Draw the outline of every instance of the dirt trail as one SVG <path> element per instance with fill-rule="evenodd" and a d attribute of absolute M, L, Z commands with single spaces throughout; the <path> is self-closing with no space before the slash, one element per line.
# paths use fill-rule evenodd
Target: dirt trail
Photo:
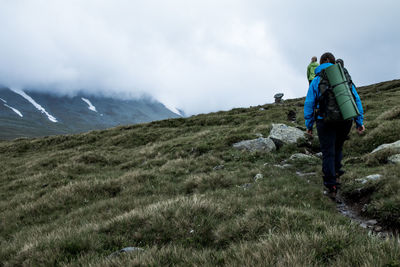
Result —
<path fill-rule="evenodd" d="M 366 218 L 360 215 L 360 212 L 356 205 L 348 205 L 344 200 L 340 194 L 337 194 L 337 202 L 336 207 L 339 212 L 344 216 L 350 218 L 353 222 L 357 223 L 361 227 L 365 229 L 369 229 L 370 232 L 375 234 L 380 237 L 385 238 L 399 238 L 399 233 L 397 232 L 386 229 L 383 225 L 381 225 L 374 219 Z M 398 240 L 400 244 L 400 239 L 398 239 Z"/>

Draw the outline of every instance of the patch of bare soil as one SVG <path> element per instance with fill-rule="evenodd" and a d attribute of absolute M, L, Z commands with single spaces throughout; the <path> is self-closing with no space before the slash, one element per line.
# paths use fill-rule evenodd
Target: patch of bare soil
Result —
<path fill-rule="evenodd" d="M 342 215 L 347 217 L 365 229 L 368 229 L 371 233 L 375 234 L 380 237 L 385 238 L 398 238 L 400 237 L 398 229 L 394 229 L 379 222 L 376 219 L 364 217 L 363 214 L 365 212 L 366 206 L 370 201 L 370 195 L 366 195 L 362 197 L 357 201 L 350 201 L 342 197 L 340 193 L 338 193 L 337 197 L 337 203 L 336 205 L 337 209 Z"/>

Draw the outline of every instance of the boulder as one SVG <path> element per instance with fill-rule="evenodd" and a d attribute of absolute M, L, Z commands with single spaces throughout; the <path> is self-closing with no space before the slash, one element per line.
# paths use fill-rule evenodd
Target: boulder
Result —
<path fill-rule="evenodd" d="M 274 142 L 269 138 L 263 138 L 262 137 L 255 139 L 251 140 L 247 140 L 243 141 L 233 144 L 233 147 L 237 149 L 250 151 L 251 152 L 259 151 L 264 152 L 270 152 L 276 150 L 276 147 Z"/>
<path fill-rule="evenodd" d="M 393 143 L 387 144 L 383 144 L 379 146 L 371 152 L 372 153 L 370 154 L 375 153 L 382 150 L 387 149 L 399 150 L 400 152 L 400 140 L 397 141 Z"/>
<path fill-rule="evenodd" d="M 272 128 L 270 132 L 269 138 L 273 140 L 277 146 L 280 146 L 284 144 L 289 144 L 296 143 L 299 138 L 303 138 L 306 136 L 305 135 L 304 131 L 294 127 L 288 126 L 284 124 L 272 124 Z"/>
<path fill-rule="evenodd" d="M 400 164 L 400 154 L 395 154 L 397 155 L 393 155 L 388 158 L 388 162 L 391 163 L 396 164 Z"/>

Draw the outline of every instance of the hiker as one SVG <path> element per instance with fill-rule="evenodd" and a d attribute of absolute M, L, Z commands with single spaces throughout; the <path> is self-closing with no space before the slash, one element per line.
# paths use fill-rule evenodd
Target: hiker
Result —
<path fill-rule="evenodd" d="M 353 119 L 349 120 L 342 120 L 330 122 L 326 122 L 327 118 L 322 117 L 319 111 L 321 107 L 319 101 L 321 100 L 320 95 L 321 84 L 326 84 L 326 80 L 322 79 L 320 75 L 323 70 L 335 64 L 335 59 L 334 55 L 328 52 L 323 54 L 320 59 L 320 64 L 315 71 L 316 77 L 311 83 L 309 87 L 304 106 L 304 115 L 307 132 L 312 137 L 314 121 L 316 124 L 321 149 L 323 156 L 322 168 L 324 185 L 328 190 L 327 192 L 329 197 L 335 200 L 338 187 L 340 185 L 339 180 L 340 176 L 344 174 L 344 172 L 341 168 L 342 152 L 343 145 L 348 136 L 352 125 Z M 363 124 L 363 111 L 361 101 L 354 85 L 352 83 L 350 90 L 351 90 L 357 107 L 360 114 L 354 119 L 358 133 L 360 134 L 364 132 L 365 128 Z"/>
<path fill-rule="evenodd" d="M 309 83 L 310 85 L 315 76 L 315 70 L 319 65 L 317 61 L 317 57 L 313 56 L 311 59 L 311 63 L 308 65 L 307 70 L 307 76 Z"/>

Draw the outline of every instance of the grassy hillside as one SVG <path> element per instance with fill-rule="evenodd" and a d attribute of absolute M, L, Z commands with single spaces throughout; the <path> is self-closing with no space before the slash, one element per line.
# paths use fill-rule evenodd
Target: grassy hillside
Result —
<path fill-rule="evenodd" d="M 233 149 L 231 144 L 243 140 L 256 138 L 259 133 L 268 136 L 272 123 L 282 122 L 292 126 L 303 127 L 303 99 L 287 100 L 283 105 L 268 105 L 200 115 L 184 119 L 174 119 L 68 136 L 59 136 L 37 139 L 21 139 L 10 142 L 0 142 L 0 194 L 1 242 L 0 261 L 2 265 L 58 266 L 197 265 L 213 266 L 218 265 L 323 266 L 400 266 L 400 249 L 398 240 L 381 238 L 371 234 L 338 213 L 335 204 L 322 194 L 321 166 L 319 160 L 309 165 L 297 161 L 292 167 L 284 169 L 274 166 L 289 158 L 293 153 L 319 150 L 316 141 L 301 140 L 297 144 L 283 146 L 279 151 L 267 154 L 243 152 Z M 400 80 L 358 88 L 366 111 L 366 133 L 359 137 L 354 130 L 345 146 L 346 174 L 343 179 L 343 193 L 349 200 L 366 202 L 365 215 L 376 218 L 385 226 L 400 229 L 399 165 L 386 164 L 384 155 L 369 156 L 369 152 L 380 144 L 400 140 Z M 362 196 L 355 180 L 376 172 L 384 176 L 380 181 L 367 183 Z M 109 258 L 110 254 L 126 247 L 137 247 L 145 249 Z M 297 111 L 297 121 L 293 123 L 287 121 L 287 112 Z M 316 174 L 300 177 L 297 171 Z M 263 178 L 255 181 L 256 174 L 262 174 Z"/>

